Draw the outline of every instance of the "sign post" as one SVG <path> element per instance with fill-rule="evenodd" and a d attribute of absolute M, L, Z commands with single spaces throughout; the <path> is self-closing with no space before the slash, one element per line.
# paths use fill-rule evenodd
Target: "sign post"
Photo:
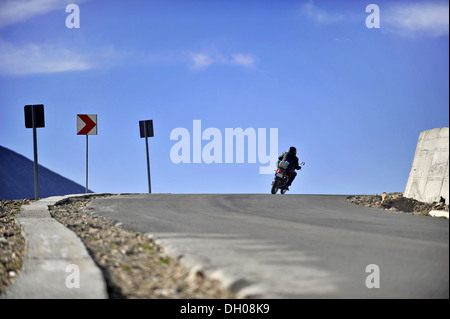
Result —
<path fill-rule="evenodd" d="M 45 127 L 44 110 L 44 105 L 40 104 L 38 105 L 27 105 L 24 107 L 25 119 L 25 128 L 33 128 L 33 138 L 34 160 L 34 180 L 35 200 L 39 200 L 39 194 L 38 171 L 38 167 L 37 144 L 37 127 Z"/>
<path fill-rule="evenodd" d="M 150 166 L 149 152 L 148 143 L 148 137 L 152 137 L 154 136 L 153 127 L 153 121 L 151 120 L 146 120 L 144 121 L 139 121 L 140 131 L 140 136 L 141 138 L 145 138 L 146 147 L 147 161 L 148 183 L 149 193 L 151 193 L 151 187 Z"/>
<path fill-rule="evenodd" d="M 86 195 L 88 192 L 88 135 L 97 135 L 97 115 L 95 114 L 78 114 L 77 117 L 77 135 L 86 135 Z"/>

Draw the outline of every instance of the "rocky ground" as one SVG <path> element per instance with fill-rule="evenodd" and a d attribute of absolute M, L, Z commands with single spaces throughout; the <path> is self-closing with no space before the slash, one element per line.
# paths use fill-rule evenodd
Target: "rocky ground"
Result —
<path fill-rule="evenodd" d="M 25 244 L 26 242 L 20 226 L 15 217 L 22 205 L 28 205 L 32 202 L 29 200 L 18 200 L 14 201 L 8 200 L 0 200 L 0 294 L 3 293 L 19 274 L 22 267 L 22 263 L 25 253 Z"/>
<path fill-rule="evenodd" d="M 352 196 L 348 197 L 349 202 L 356 204 L 382 209 L 389 211 L 409 213 L 419 215 L 429 215 L 429 212 L 433 210 L 438 210 L 449 211 L 449 206 L 444 203 L 443 201 L 434 203 L 426 203 L 418 201 L 417 200 L 403 197 L 403 193 L 383 193 L 380 195 L 375 194 L 373 195 L 366 195 Z"/>

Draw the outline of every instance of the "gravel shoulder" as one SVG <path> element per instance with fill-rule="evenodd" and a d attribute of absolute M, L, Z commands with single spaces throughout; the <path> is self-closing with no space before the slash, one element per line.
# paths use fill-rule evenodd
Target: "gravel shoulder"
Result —
<path fill-rule="evenodd" d="M 432 203 L 425 203 L 409 198 L 405 198 L 402 193 L 396 192 L 398 193 L 383 193 L 380 195 L 376 194 L 372 195 L 365 195 L 351 196 L 347 198 L 350 203 L 386 210 L 386 211 L 408 213 L 416 215 L 423 215 L 430 216 L 429 213 L 434 210 L 449 212 L 449 205 L 446 205 L 444 201 Z"/>
<path fill-rule="evenodd" d="M 20 274 L 24 257 L 26 252 L 26 240 L 21 228 L 15 217 L 20 210 L 22 205 L 27 205 L 31 204 L 32 200 L 0 200 L 0 295 L 7 290 L 7 289 Z"/>

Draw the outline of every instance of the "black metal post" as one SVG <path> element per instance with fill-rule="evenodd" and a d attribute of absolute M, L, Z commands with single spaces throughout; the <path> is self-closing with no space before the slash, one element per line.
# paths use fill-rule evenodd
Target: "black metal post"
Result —
<path fill-rule="evenodd" d="M 146 144 L 147 162 L 148 180 L 148 185 L 150 195 L 151 193 L 151 185 L 150 168 L 149 152 L 148 141 L 147 126 L 146 124 L 144 125 L 145 137 Z"/>
<path fill-rule="evenodd" d="M 35 196 L 35 200 L 39 200 L 39 192 L 38 171 L 38 165 L 37 144 L 37 134 L 36 121 L 36 117 L 35 106 L 33 105 L 31 106 L 32 114 L 32 118 L 33 138 L 34 158 L 34 180 Z"/>

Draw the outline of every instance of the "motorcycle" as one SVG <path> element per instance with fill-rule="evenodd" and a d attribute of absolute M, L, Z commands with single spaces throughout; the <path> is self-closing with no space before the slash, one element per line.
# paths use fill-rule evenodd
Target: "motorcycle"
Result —
<path fill-rule="evenodd" d="M 290 173 L 295 169 L 289 169 L 289 162 L 285 161 L 283 162 L 279 161 L 277 164 L 277 168 L 275 171 L 275 177 L 273 182 L 272 183 L 271 193 L 275 195 L 279 189 L 281 194 L 285 194 L 287 190 L 287 187 L 289 180 Z M 303 162 L 299 165 L 304 166 L 305 162 Z"/>

